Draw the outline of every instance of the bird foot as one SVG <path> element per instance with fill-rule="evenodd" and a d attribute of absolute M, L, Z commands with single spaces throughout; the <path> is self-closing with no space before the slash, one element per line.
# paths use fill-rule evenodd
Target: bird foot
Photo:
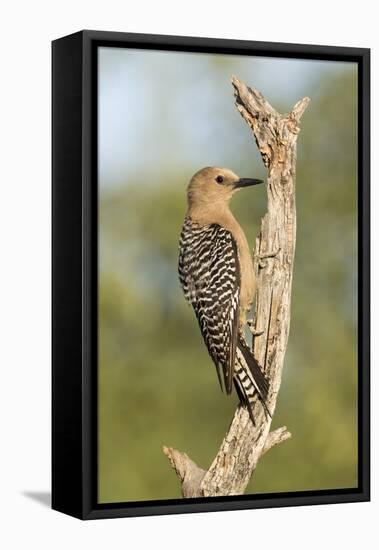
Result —
<path fill-rule="evenodd" d="M 267 267 L 267 263 L 262 261 L 263 260 L 268 258 L 272 258 L 277 256 L 280 251 L 280 248 L 276 248 L 278 249 L 274 250 L 264 253 L 260 254 L 256 254 L 256 258 L 258 261 L 258 265 L 260 268 L 264 268 Z"/>
<path fill-rule="evenodd" d="M 247 324 L 252 335 L 255 336 L 259 336 L 263 334 L 264 332 L 264 330 L 257 330 L 254 326 L 254 320 L 247 320 Z"/>

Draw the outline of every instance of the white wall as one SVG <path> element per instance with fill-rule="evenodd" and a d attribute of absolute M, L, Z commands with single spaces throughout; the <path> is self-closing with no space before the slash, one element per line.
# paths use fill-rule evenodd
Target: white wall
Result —
<path fill-rule="evenodd" d="M 376 474 L 378 438 L 374 434 L 373 479 L 373 503 L 195 515 L 112 520 L 83 523 L 53 511 L 24 493 L 45 493 L 49 490 L 50 472 L 50 40 L 83 28 L 151 33 L 189 35 L 291 42 L 371 47 L 373 56 L 373 100 L 378 96 L 378 33 L 374 2 L 367 0 L 349 3 L 320 0 L 309 4 L 301 0 L 273 0 L 269 3 L 237 0 L 225 3 L 206 0 L 186 2 L 163 0 L 130 2 L 110 0 L 49 2 L 35 0 L 31 2 L 4 3 L 1 9 L 0 124 L 1 131 L 0 192 L 1 310 L 0 449 L 0 543 L 3 548 L 75 548 L 158 547 L 205 548 L 209 544 L 227 547 L 313 549 L 339 547 L 350 548 L 375 546 L 378 511 Z M 376 158 L 373 154 L 373 213 L 378 205 Z M 373 287 L 373 336 L 378 320 L 378 291 Z M 373 152 L 378 151 L 377 110 L 373 108 Z M 379 219 L 374 215 L 373 226 L 374 251 Z M 379 399 L 373 398 L 374 426 L 375 430 Z M 377 257 L 373 257 L 373 281 L 378 273 Z M 374 389 L 377 377 L 373 371 Z"/>

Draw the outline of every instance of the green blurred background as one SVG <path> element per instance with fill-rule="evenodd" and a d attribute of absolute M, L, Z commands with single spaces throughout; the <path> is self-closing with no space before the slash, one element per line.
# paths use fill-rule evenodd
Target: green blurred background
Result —
<path fill-rule="evenodd" d="M 187 452 L 200 466 L 207 468 L 214 457 L 237 405 L 237 396 L 227 397 L 220 392 L 214 368 L 203 343 L 193 311 L 184 300 L 177 277 L 178 238 L 186 208 L 185 189 L 192 174 L 205 165 L 227 166 L 244 177 L 265 177 L 265 170 L 250 132 L 234 106 L 231 74 L 260 90 L 279 111 L 286 112 L 305 94 L 313 100 L 304 116 L 298 143 L 297 198 L 298 230 L 292 306 L 291 330 L 281 390 L 272 428 L 287 425 L 294 437 L 264 456 L 246 492 L 255 493 L 355 487 L 357 483 L 357 69 L 356 64 L 101 48 L 99 54 L 99 448 L 99 502 L 108 502 L 180 498 L 180 486 L 161 449 L 166 444 Z M 264 186 L 240 192 L 231 205 L 253 244 L 266 206 Z"/>

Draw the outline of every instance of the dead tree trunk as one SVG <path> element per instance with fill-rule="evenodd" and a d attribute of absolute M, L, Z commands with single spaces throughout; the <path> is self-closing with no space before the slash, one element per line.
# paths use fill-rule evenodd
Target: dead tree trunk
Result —
<path fill-rule="evenodd" d="M 253 337 L 253 352 L 271 381 L 267 405 L 273 416 L 281 382 L 282 372 L 290 325 L 290 306 L 293 266 L 296 237 L 295 177 L 296 161 L 296 145 L 300 119 L 310 100 L 306 97 L 296 104 L 290 114 L 280 115 L 257 90 L 251 89 L 233 76 L 232 82 L 235 89 L 236 107 L 252 130 L 264 163 L 268 170 L 267 187 L 267 212 L 262 220 L 260 233 L 255 242 L 255 262 L 257 278 L 257 289 L 254 324 L 256 332 L 264 331 L 261 335 Z M 257 400 L 253 412 L 256 422 L 254 426 L 246 409 L 238 407 L 228 431 L 213 462 L 207 471 L 200 468 L 184 453 L 164 446 L 165 451 L 182 484 L 183 497 L 234 495 L 243 493 L 262 455 L 275 445 L 291 437 L 285 426 L 270 433 L 271 420 Z"/>

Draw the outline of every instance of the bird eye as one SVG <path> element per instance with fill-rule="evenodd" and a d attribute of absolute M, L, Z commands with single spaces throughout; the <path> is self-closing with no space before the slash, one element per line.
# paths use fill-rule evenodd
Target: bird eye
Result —
<path fill-rule="evenodd" d="M 224 179 L 224 177 L 220 175 L 219 175 L 215 178 L 216 180 L 216 182 L 220 184 L 223 183 Z"/>

